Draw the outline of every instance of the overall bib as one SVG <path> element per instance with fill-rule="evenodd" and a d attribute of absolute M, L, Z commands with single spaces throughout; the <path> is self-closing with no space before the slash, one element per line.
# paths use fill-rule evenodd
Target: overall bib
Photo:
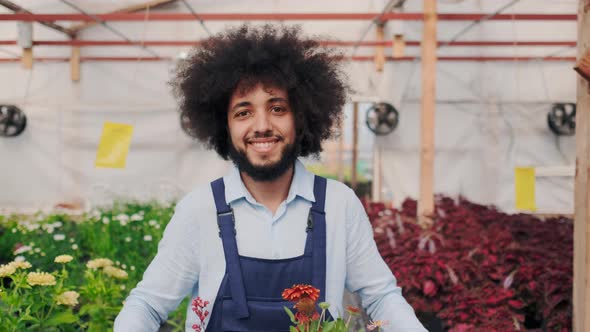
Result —
<path fill-rule="evenodd" d="M 325 300 L 326 266 L 326 226 L 324 209 L 326 189 L 326 179 L 315 175 L 314 186 L 315 203 L 311 207 L 307 223 L 307 234 L 304 254 L 297 257 L 275 260 L 240 256 L 237 249 L 235 223 L 233 211 L 226 203 L 223 177 L 211 182 L 217 211 L 219 234 L 222 240 L 226 264 L 226 271 L 212 309 L 212 314 L 205 332 L 232 331 L 288 331 L 292 323 L 283 306 L 289 307 L 295 314 L 293 303 L 283 300 L 281 296 L 284 289 L 289 288 L 296 284 L 309 284 L 321 290 L 316 306 Z M 326 311 L 327 320 L 332 320 L 331 315 Z"/>

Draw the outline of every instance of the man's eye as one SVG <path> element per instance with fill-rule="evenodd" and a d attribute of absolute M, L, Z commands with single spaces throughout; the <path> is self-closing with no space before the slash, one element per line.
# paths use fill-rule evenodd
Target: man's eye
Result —
<path fill-rule="evenodd" d="M 240 111 L 235 114 L 235 117 L 243 117 L 248 115 L 249 113 L 249 111 L 247 110 L 242 110 L 244 111 Z"/>
<path fill-rule="evenodd" d="M 285 112 L 286 110 L 285 108 L 277 106 L 273 106 L 271 109 L 272 112 L 276 112 L 278 113 Z"/>

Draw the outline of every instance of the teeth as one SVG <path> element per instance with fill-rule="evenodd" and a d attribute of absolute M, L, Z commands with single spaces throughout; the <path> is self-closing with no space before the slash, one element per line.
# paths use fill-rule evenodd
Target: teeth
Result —
<path fill-rule="evenodd" d="M 271 145 L 276 143 L 272 142 L 261 142 L 259 143 L 252 143 L 254 146 L 263 148 L 267 148 L 271 146 Z"/>

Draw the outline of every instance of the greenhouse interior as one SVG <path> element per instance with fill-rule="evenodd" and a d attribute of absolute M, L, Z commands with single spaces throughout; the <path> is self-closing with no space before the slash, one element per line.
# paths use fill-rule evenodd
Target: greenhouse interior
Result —
<path fill-rule="evenodd" d="M 0 243 L 0 331 L 335 331 L 452 331 L 590 331 L 590 29 L 590 0 L 344 0 L 338 1 L 244 0 L 0 0 Z"/>

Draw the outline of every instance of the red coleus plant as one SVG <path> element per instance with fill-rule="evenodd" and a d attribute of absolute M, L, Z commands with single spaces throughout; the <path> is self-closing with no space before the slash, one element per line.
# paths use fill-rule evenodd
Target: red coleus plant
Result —
<path fill-rule="evenodd" d="M 496 331 L 524 330 L 544 327 L 553 330 L 571 330 L 571 309 L 573 245 L 573 228 L 571 219 L 557 218 L 543 220 L 527 214 L 510 215 L 500 212 L 496 208 L 473 203 L 461 198 L 457 201 L 447 197 L 437 197 L 433 227 L 423 231 L 415 222 L 417 203 L 407 199 L 400 210 L 387 209 L 382 205 L 364 202 L 374 228 L 377 246 L 384 259 L 398 279 L 406 298 L 416 311 L 435 312 L 451 331 L 471 331 L 475 330 Z"/>

